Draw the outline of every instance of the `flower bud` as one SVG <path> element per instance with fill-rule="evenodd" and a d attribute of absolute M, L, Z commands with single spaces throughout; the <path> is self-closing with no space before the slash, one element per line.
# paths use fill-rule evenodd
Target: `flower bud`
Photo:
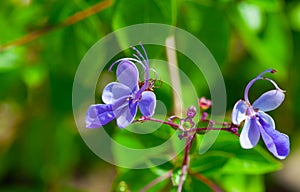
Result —
<path fill-rule="evenodd" d="M 196 108 L 195 106 L 190 106 L 187 111 L 187 117 L 189 118 L 193 118 L 196 114 L 197 113 Z"/>

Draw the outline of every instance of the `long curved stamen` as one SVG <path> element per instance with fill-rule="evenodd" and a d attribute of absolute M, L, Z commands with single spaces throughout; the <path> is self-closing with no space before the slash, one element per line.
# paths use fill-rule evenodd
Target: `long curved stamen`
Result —
<path fill-rule="evenodd" d="M 153 71 L 155 76 L 155 80 L 159 79 L 158 78 L 158 73 L 154 68 L 150 68 L 150 71 Z"/>
<path fill-rule="evenodd" d="M 136 58 L 140 58 L 139 59 L 143 64 L 144 62 L 144 69 L 145 79 L 144 77 L 145 82 L 143 87 L 141 89 L 144 91 L 147 87 L 149 80 L 150 76 L 149 71 L 149 63 L 148 56 L 141 42 L 139 44 L 141 47 L 145 56 L 144 58 L 143 54 L 135 47 L 131 46 L 131 50 L 132 49 L 137 53 Z"/>
<path fill-rule="evenodd" d="M 249 90 L 254 83 L 258 80 L 264 79 L 266 78 L 262 77 L 264 74 L 269 73 L 274 73 L 277 71 L 273 69 L 268 69 L 261 73 L 255 78 L 248 83 L 245 89 L 244 96 L 244 100 L 249 104 L 250 104 L 248 96 Z"/>
<path fill-rule="evenodd" d="M 286 92 L 287 91 L 283 90 L 280 88 L 279 87 L 276 83 L 276 82 L 271 79 L 267 78 L 264 78 L 264 80 L 267 80 L 271 82 L 278 91 L 282 92 Z"/>
<path fill-rule="evenodd" d="M 118 60 L 114 62 L 113 62 L 109 68 L 109 71 L 112 71 L 113 66 L 114 66 L 122 61 L 133 61 L 138 63 L 143 66 L 144 69 L 145 67 L 144 63 L 143 63 L 139 60 L 132 58 L 123 58 Z"/>
<path fill-rule="evenodd" d="M 139 50 L 135 47 L 131 46 L 130 48 L 136 52 L 138 57 L 141 59 L 138 59 L 142 62 L 146 61 L 146 60 Z M 148 64 L 147 62 L 146 64 Z"/>
<path fill-rule="evenodd" d="M 141 41 L 139 44 L 143 50 L 144 56 L 141 53 L 136 47 L 131 46 L 130 48 L 136 52 L 137 53 L 132 55 L 136 58 L 123 58 L 118 60 L 111 64 L 109 71 L 112 71 L 113 66 L 123 61 L 131 61 L 139 63 L 143 68 L 144 72 L 144 83 L 142 87 L 141 87 L 137 93 L 137 95 L 141 95 L 141 93 L 147 89 L 149 83 L 150 77 L 150 72 L 148 56 L 145 49 L 142 44 Z"/>
<path fill-rule="evenodd" d="M 140 90 L 140 92 L 141 92 L 145 91 L 148 86 L 149 81 L 150 77 L 150 72 L 149 65 L 150 65 L 149 63 L 148 56 L 144 47 L 141 42 L 139 44 L 143 51 L 145 56 L 145 57 L 146 58 L 142 57 L 144 60 L 144 62 L 146 66 L 145 71 L 144 69 L 145 75 L 144 80 L 145 80 L 144 84 Z"/>
<path fill-rule="evenodd" d="M 150 65 L 147 53 L 144 47 L 141 42 L 139 44 L 141 47 L 145 55 L 146 59 L 145 61 L 147 62 L 148 66 Z"/>
<path fill-rule="evenodd" d="M 142 60 L 138 55 L 134 54 L 132 55 L 143 64 L 142 66 L 145 71 L 146 66 L 144 64 Z"/>

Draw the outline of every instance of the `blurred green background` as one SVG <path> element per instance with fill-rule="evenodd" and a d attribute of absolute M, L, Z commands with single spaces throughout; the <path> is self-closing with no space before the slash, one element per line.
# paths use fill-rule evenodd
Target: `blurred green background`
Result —
<path fill-rule="evenodd" d="M 77 67 L 84 55 L 95 42 L 109 33 L 119 28 L 133 24 L 149 22 L 169 24 L 183 29 L 193 34 L 207 46 L 217 61 L 224 76 L 227 90 L 227 99 L 228 116 L 235 102 L 242 97 L 245 84 L 259 73 L 268 68 L 276 68 L 278 73 L 272 76 L 286 92 L 286 99 L 281 107 L 271 113 L 276 122 L 277 129 L 289 135 L 291 140 L 291 154 L 283 163 L 283 169 L 277 173 L 265 175 L 266 191 L 300 191 L 299 174 L 300 150 L 300 127 L 297 122 L 300 114 L 300 84 L 300 66 L 298 62 L 300 58 L 300 1 L 268 0 L 148 0 L 126 0 L 106 1 L 102 4 L 95 0 L 6 0 L 0 2 L 0 191 L 109 191 L 116 173 L 115 167 L 103 161 L 90 151 L 81 138 L 74 122 L 72 110 L 72 84 Z M 258 82 L 252 91 L 252 100 L 270 87 Z M 198 76 L 188 65 L 178 63 L 190 77 L 193 82 L 199 81 Z M 83 18 L 80 14 L 70 19 L 72 15 L 83 10 L 91 14 L 78 22 L 75 18 Z M 97 11 L 88 8 L 94 5 L 99 5 Z M 204 95 L 207 93 L 207 88 L 200 88 Z M 153 55 L 149 48 L 148 55 Z M 111 73 L 110 81 L 114 79 Z M 20 41 L 14 41 L 22 37 Z"/>

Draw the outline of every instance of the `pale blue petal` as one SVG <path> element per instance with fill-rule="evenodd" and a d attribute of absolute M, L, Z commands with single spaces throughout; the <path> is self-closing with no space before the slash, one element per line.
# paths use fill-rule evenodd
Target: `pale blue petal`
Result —
<path fill-rule="evenodd" d="M 118 81 L 123 84 L 129 87 L 132 93 L 138 90 L 138 87 L 139 73 L 137 68 L 132 62 L 128 61 L 123 61 L 118 65 L 116 73 Z"/>
<path fill-rule="evenodd" d="M 278 132 L 280 131 L 275 130 L 275 128 L 270 126 L 271 125 L 267 123 L 262 119 L 260 119 L 261 124 L 264 124 L 264 126 L 260 128 L 260 131 L 265 144 L 268 149 L 273 155 L 279 159 L 285 159 L 288 155 L 290 151 L 290 144 L 289 137 L 285 134 Z"/>
<path fill-rule="evenodd" d="M 135 117 L 137 112 L 137 102 L 133 103 L 132 103 L 128 105 L 127 105 L 118 111 L 115 111 L 115 114 L 117 114 L 117 124 L 119 128 L 124 128 L 131 124 Z"/>
<path fill-rule="evenodd" d="M 253 104 L 253 108 L 258 109 L 262 111 L 270 111 L 276 109 L 283 101 L 285 97 L 284 93 L 282 91 L 274 90 L 270 90 L 260 96 Z"/>
<path fill-rule="evenodd" d="M 117 100 L 121 99 L 119 98 L 128 97 L 131 93 L 131 89 L 125 85 L 117 82 L 110 82 L 104 89 L 102 95 L 102 101 L 107 104 L 111 104 Z"/>
<path fill-rule="evenodd" d="M 242 100 L 239 100 L 234 106 L 232 113 L 232 123 L 236 125 L 239 125 L 242 121 L 246 119 L 246 111 L 248 107 L 247 106 L 246 102 Z"/>
<path fill-rule="evenodd" d="M 86 120 L 85 120 L 87 129 L 88 128 L 97 128 L 106 124 L 113 120 L 115 117 L 114 113 L 112 110 L 112 105 L 98 104 L 95 105 L 92 105 L 88 108 L 86 116 Z"/>
<path fill-rule="evenodd" d="M 243 148 L 248 149 L 252 148 L 258 143 L 260 136 L 260 129 L 261 125 L 259 123 L 257 118 L 255 117 L 251 117 L 253 118 L 246 118 L 246 120 L 240 136 L 240 143 L 242 147 Z"/>
<path fill-rule="evenodd" d="M 149 117 L 153 115 L 155 110 L 156 104 L 156 97 L 154 93 L 150 91 L 146 91 L 142 93 L 142 97 L 139 103 L 139 108 L 141 112 L 144 116 Z"/>

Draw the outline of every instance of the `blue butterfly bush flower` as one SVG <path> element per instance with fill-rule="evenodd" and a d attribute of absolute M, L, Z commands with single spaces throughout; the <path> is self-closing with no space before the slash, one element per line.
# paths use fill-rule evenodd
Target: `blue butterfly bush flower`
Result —
<path fill-rule="evenodd" d="M 104 125 L 115 119 L 119 128 L 124 128 L 132 123 L 136 115 L 138 107 L 143 116 L 149 117 L 153 115 L 156 105 L 156 96 L 152 91 L 148 91 L 149 86 L 151 85 L 150 78 L 150 74 L 149 62 L 147 54 L 141 43 L 140 45 L 144 53 L 145 58 L 137 48 L 132 47 L 137 53 L 137 55 L 133 54 L 135 58 L 125 58 L 118 60 L 111 65 L 110 70 L 111 70 L 113 66 L 117 64 L 117 68 L 116 72 L 117 82 L 112 82 L 107 85 L 104 89 L 102 95 L 102 101 L 106 104 L 97 104 L 91 105 L 88 109 L 86 116 L 86 128 L 96 128 Z M 136 63 L 141 65 L 143 69 L 144 76 L 144 80 L 139 87 L 139 72 L 135 64 Z"/>
<path fill-rule="evenodd" d="M 265 71 L 249 82 L 245 90 L 244 96 L 244 100 L 239 100 L 235 105 L 232 112 L 232 123 L 239 126 L 242 121 L 245 121 L 240 137 L 240 143 L 243 148 L 248 149 L 252 148 L 257 144 L 259 140 L 261 135 L 264 142 L 269 151 L 276 157 L 279 159 L 283 159 L 287 157 L 289 153 L 290 149 L 290 145 L 289 138 L 286 134 L 281 133 L 275 129 L 275 125 L 274 121 L 270 115 L 264 113 L 276 109 L 283 101 L 285 96 L 284 91 L 280 89 L 274 81 L 268 78 L 264 78 L 263 75 L 268 72 L 273 73 L 277 71 L 270 69 Z M 268 91 L 263 94 L 256 100 L 252 104 L 249 102 L 248 95 L 249 90 L 256 81 L 261 79 L 270 81 L 275 87 L 275 90 Z"/>

